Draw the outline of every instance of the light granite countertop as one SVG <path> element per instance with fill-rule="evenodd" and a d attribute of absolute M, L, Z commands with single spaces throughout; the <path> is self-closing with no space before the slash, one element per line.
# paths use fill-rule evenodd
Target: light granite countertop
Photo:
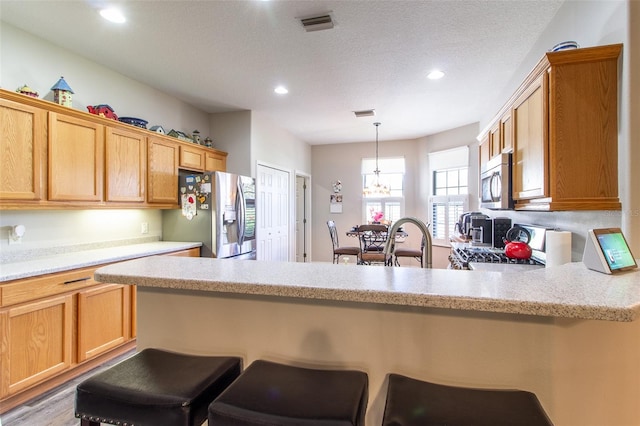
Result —
<path fill-rule="evenodd" d="M 8 281 L 75 269 L 149 256 L 184 250 L 201 246 L 202 242 L 178 242 L 156 241 L 144 243 L 124 245 L 77 251 L 46 256 L 40 256 L 32 257 L 27 260 L 7 262 L 0 264 L 0 283 Z"/>
<path fill-rule="evenodd" d="M 105 266 L 96 271 L 95 278 L 99 281 L 168 289 L 188 290 L 241 295 L 256 295 L 277 297 L 424 307 L 460 310 L 627 322 L 636 320 L 640 313 L 640 270 L 612 276 L 589 270 L 581 263 L 574 263 L 522 273 L 409 268 L 376 266 L 339 265 L 324 263 L 267 262 L 200 258 L 168 258 L 148 257 Z"/>

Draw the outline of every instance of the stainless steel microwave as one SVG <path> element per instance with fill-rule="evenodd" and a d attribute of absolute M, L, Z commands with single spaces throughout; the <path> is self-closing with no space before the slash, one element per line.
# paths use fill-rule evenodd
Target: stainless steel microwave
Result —
<path fill-rule="evenodd" d="M 481 171 L 480 196 L 480 204 L 482 208 L 498 210 L 506 210 L 513 209 L 514 205 L 512 194 L 512 153 L 503 153 L 488 161 Z"/>

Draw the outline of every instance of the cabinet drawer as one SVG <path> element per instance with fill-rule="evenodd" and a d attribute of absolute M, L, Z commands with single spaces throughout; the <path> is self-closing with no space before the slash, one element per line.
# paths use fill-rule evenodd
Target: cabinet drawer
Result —
<path fill-rule="evenodd" d="M 41 276 L 36 278 L 19 280 L 2 285 L 0 295 L 1 297 L 0 306 L 8 306 L 58 294 L 97 284 L 93 277 L 96 267 L 92 267 L 72 271 Z"/>

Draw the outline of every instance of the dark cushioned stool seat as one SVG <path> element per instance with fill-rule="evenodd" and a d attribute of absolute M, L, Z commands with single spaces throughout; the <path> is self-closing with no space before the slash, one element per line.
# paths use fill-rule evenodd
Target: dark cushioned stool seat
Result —
<path fill-rule="evenodd" d="M 82 425 L 97 425 L 101 422 L 120 425 L 179 426 L 201 425 L 207 417 L 207 406 L 242 372 L 242 358 L 189 355 L 149 348 L 80 383 L 76 389 L 75 415 L 82 419 Z"/>
<path fill-rule="evenodd" d="M 209 407 L 209 426 L 248 426 L 252 425 L 303 426 L 363 425 L 368 398 L 368 378 L 366 373 L 352 370 L 324 370 L 295 367 L 257 359 L 250 365 L 233 384 L 228 387 Z"/>
<path fill-rule="evenodd" d="M 390 374 L 383 422 L 383 426 L 524 426 L 553 426 L 534 393 L 518 390 L 503 390 L 464 388 L 430 383 L 395 374 Z"/>

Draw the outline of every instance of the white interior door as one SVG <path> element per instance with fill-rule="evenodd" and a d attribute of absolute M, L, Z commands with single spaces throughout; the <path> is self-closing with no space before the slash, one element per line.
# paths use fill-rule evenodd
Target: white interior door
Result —
<path fill-rule="evenodd" d="M 289 261 L 289 172 L 258 164 L 257 174 L 257 260 Z"/>

